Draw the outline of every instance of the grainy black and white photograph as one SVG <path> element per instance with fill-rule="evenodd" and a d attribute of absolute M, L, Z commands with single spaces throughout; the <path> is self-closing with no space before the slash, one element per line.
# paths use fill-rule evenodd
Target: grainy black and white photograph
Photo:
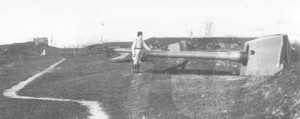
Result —
<path fill-rule="evenodd" d="M 0 0 L 0 119 L 300 119 L 300 13 L 300 0 L 294 0 Z"/>

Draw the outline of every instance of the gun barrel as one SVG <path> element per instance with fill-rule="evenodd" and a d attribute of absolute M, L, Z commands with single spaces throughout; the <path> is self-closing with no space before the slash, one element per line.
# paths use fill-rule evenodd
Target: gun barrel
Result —
<path fill-rule="evenodd" d="M 198 59 L 217 60 L 228 60 L 238 62 L 247 63 L 248 59 L 248 53 L 246 52 L 237 51 L 225 52 L 213 52 L 195 51 L 179 51 L 175 52 L 165 51 L 155 51 L 151 50 L 153 51 L 147 51 L 143 52 L 146 57 L 151 57 L 170 58 L 183 58 L 194 59 Z M 132 53 L 131 52 L 131 50 L 129 49 L 115 49 L 115 51 L 120 52 Z"/>
<path fill-rule="evenodd" d="M 192 51 L 183 51 L 177 52 L 159 51 L 149 51 L 144 54 L 149 57 L 157 57 L 174 58 L 189 58 L 200 59 L 217 60 L 227 60 L 239 62 L 247 62 L 248 58 L 247 56 L 248 56 L 246 52 L 238 52 L 240 51 L 233 52 L 210 52 Z"/>

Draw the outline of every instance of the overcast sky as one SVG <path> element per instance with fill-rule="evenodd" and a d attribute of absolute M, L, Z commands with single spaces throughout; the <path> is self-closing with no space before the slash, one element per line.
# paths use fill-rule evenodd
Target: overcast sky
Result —
<path fill-rule="evenodd" d="M 288 34 L 291 40 L 300 40 L 300 24 L 299 22 L 300 0 L 205 0 L 104 0 L 11 0 L 0 0 L 0 44 L 4 44 L 28 41 L 35 37 L 45 37 L 52 38 L 58 47 L 67 46 L 76 44 L 97 43 L 101 42 L 101 36 L 107 41 L 132 41 L 136 36 L 136 31 L 144 31 L 144 38 L 155 37 L 189 37 L 191 30 L 195 37 L 204 36 L 205 21 L 209 20 L 213 21 L 214 27 L 214 36 L 256 36 L 281 33 Z"/>

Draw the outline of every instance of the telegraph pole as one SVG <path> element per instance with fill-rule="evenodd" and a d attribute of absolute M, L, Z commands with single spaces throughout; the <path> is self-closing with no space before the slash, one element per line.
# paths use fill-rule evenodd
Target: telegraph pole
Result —
<path fill-rule="evenodd" d="M 189 36 L 190 34 L 190 38 L 192 41 L 193 37 L 193 29 L 191 28 L 190 32 Z"/>
<path fill-rule="evenodd" d="M 53 46 L 53 32 L 51 32 L 51 37 L 50 35 L 51 39 L 50 37 L 50 43 L 51 45 L 49 46 Z"/>
<path fill-rule="evenodd" d="M 103 45 L 104 43 L 104 23 L 102 23 L 101 26 L 102 31 L 101 36 L 101 41 Z"/>

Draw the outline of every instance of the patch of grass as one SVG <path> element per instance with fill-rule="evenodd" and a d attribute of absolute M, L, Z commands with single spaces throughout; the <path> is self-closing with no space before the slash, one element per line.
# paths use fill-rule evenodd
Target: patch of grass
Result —
<path fill-rule="evenodd" d="M 34 57 L 30 58 L 26 58 L 25 62 L 24 60 L 19 62 L 13 62 L 9 64 L 4 65 L 0 68 L 4 68 L 1 70 L 0 71 L 0 85 L 1 91 L 10 87 L 13 85 L 14 85 L 32 75 L 35 73 L 44 69 L 51 65 L 60 60 L 58 57 Z"/>
<path fill-rule="evenodd" d="M 36 73 L 46 68 L 51 65 L 60 60 L 61 59 L 57 57 L 48 56 L 46 57 L 39 57 L 27 58 L 26 61 L 16 62 L 12 62 L 12 64 L 7 64 L 2 66 L 0 72 L 0 89 L 1 93 L 0 98 L 0 119 L 20 119 L 24 118 L 37 119 L 45 118 L 54 119 L 63 119 L 82 118 L 87 116 L 86 108 L 76 103 L 62 102 L 43 101 L 33 100 L 11 99 L 3 96 L 2 93 L 4 90 L 22 81 Z"/>
<path fill-rule="evenodd" d="M 181 76 L 177 76 L 172 79 L 172 92 L 174 101 L 179 111 L 180 112 L 189 117 L 195 119 L 201 118 L 204 119 L 212 119 L 210 118 L 217 119 L 221 118 L 224 119 L 230 119 L 232 118 L 230 114 L 231 106 L 235 105 L 235 98 L 240 88 L 246 83 L 247 77 L 229 76 L 214 76 L 192 75 L 185 75 Z M 228 81 L 227 79 L 231 80 L 232 79 L 236 79 L 238 80 Z"/>
<path fill-rule="evenodd" d="M 74 119 L 78 118 L 82 119 L 87 117 L 88 115 L 86 108 L 77 103 L 69 102 L 46 101 L 35 100 L 31 100 L 11 99 L 6 98 L 3 100 L 1 100 L 0 109 L 0 119 Z"/>
<path fill-rule="evenodd" d="M 82 100 L 80 99 L 98 101 L 103 104 L 104 110 L 106 112 L 113 118 L 122 118 L 126 116 L 123 103 L 126 99 L 130 76 L 126 76 L 131 67 L 129 66 L 132 64 L 126 64 L 122 66 L 116 64 L 110 63 L 110 61 L 102 55 L 90 55 L 86 56 L 78 56 L 68 59 L 61 64 L 54 72 L 46 74 L 36 80 L 26 87 L 19 93 L 22 95 L 38 96 L 60 98 Z"/>

